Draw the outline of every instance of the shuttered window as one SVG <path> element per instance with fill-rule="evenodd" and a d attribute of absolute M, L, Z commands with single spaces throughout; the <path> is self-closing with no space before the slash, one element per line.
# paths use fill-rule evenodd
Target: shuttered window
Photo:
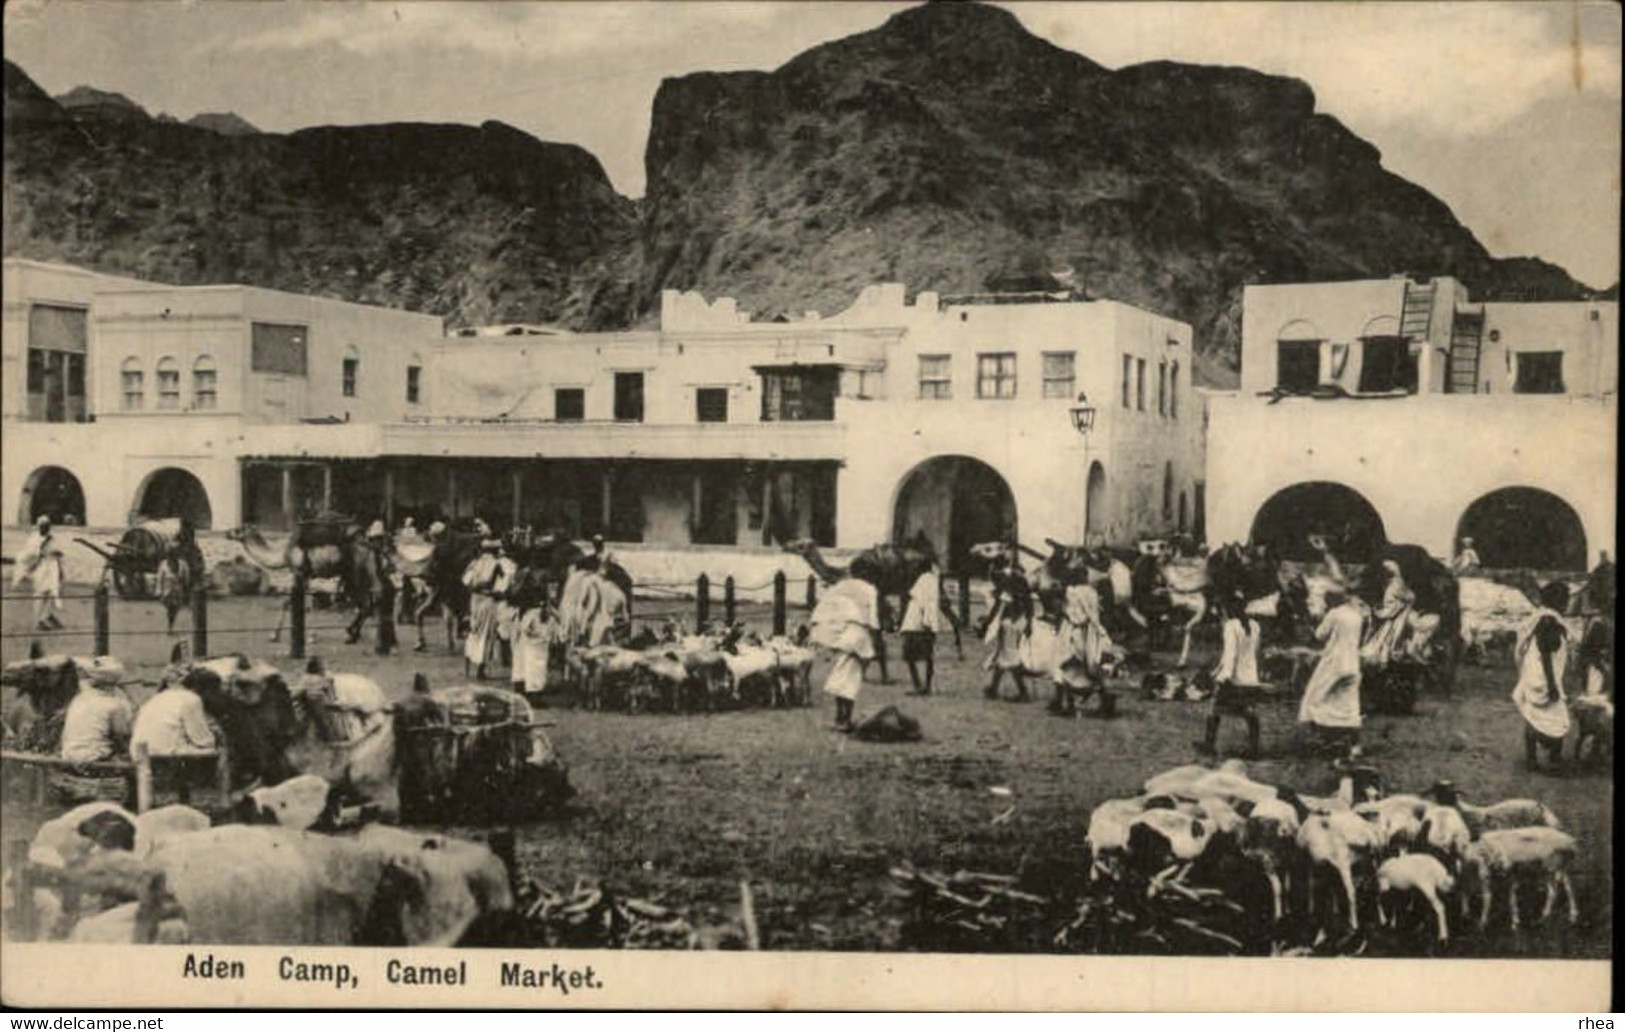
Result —
<path fill-rule="evenodd" d="M 171 411 L 180 409 L 180 399 L 181 395 L 179 366 L 175 359 L 164 356 L 157 365 L 157 377 L 158 409 Z"/>
<path fill-rule="evenodd" d="M 193 408 L 197 410 L 214 410 L 217 406 L 217 369 L 211 356 L 200 356 L 193 364 Z"/>
<path fill-rule="evenodd" d="M 251 329 L 251 368 L 253 372 L 278 374 L 303 377 L 307 375 L 307 346 L 308 330 L 304 326 L 255 322 Z"/>
<path fill-rule="evenodd" d="M 1044 352 L 1043 357 L 1043 398 L 1072 399 L 1075 388 L 1075 352 Z"/>

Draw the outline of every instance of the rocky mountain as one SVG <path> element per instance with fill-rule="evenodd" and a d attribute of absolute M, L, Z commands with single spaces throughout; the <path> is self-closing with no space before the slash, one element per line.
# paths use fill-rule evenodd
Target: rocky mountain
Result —
<path fill-rule="evenodd" d="M 51 103 L 20 70 L 6 64 L 6 251 L 180 282 L 235 280 L 440 312 L 455 322 L 516 321 L 611 329 L 651 322 L 663 287 L 732 295 L 759 317 L 843 309 L 864 285 L 886 279 L 947 293 L 1042 289 L 1126 300 L 1194 323 L 1207 380 L 1232 381 L 1243 283 L 1452 273 L 1481 297 L 1572 298 L 1588 291 L 1559 268 L 1534 258 L 1494 259 L 1437 197 L 1382 168 L 1380 152 L 1317 108 L 1306 83 L 1244 69 L 1157 62 L 1112 70 L 1033 36 L 1008 11 L 974 4 L 934 3 L 900 12 L 877 29 L 813 48 L 772 72 L 699 73 L 665 81 L 656 95 L 646 155 L 647 195 L 637 204 L 615 194 L 594 157 L 577 147 L 540 142 L 508 126 L 385 125 L 246 135 L 130 117 L 88 124 L 80 111 Z"/>
<path fill-rule="evenodd" d="M 150 117 L 143 107 L 120 93 L 100 90 L 82 84 L 54 98 L 57 104 L 73 118 L 82 119 L 144 122 Z"/>
<path fill-rule="evenodd" d="M 1239 289 L 1244 283 L 1454 273 L 1484 296 L 1574 297 L 1584 289 L 1559 268 L 1533 259 L 1495 260 L 1435 196 L 1382 168 L 1379 151 L 1316 108 L 1306 83 L 1247 70 L 1156 62 L 1114 71 L 1034 37 L 1009 12 L 981 5 L 936 3 L 903 11 L 876 30 L 811 49 L 773 72 L 697 74 L 664 81 L 657 94 L 646 158 L 648 184 L 636 255 L 625 281 L 603 296 L 621 307 L 593 314 L 604 325 L 635 320 L 655 304 L 662 286 L 730 293 L 758 314 L 840 309 L 867 283 L 884 279 L 947 292 L 1056 287 L 1055 269 L 1083 296 L 1117 298 L 1190 320 L 1209 353 L 1232 362 L 1239 339 Z"/>
<path fill-rule="evenodd" d="M 198 114 L 187 120 L 185 124 L 198 128 L 206 129 L 227 136 L 255 135 L 260 131 L 252 124 L 233 112 L 207 112 Z"/>
<path fill-rule="evenodd" d="M 596 158 L 577 146 L 542 142 L 508 125 L 492 121 L 479 126 L 408 124 L 309 129 L 289 134 L 222 135 L 218 123 L 205 128 L 124 113 L 112 118 L 87 114 L 123 108 L 100 91 L 78 89 L 53 102 L 15 65 L 5 65 L 4 252 L 181 284 L 238 282 L 441 313 L 456 321 L 550 321 L 584 311 L 608 256 L 626 249 L 635 218 L 633 203 L 615 193 Z"/>

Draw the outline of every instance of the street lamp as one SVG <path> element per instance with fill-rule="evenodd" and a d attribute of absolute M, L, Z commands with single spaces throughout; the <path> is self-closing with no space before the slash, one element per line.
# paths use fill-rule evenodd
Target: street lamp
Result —
<path fill-rule="evenodd" d="M 1096 413 L 1095 407 L 1089 404 L 1085 393 L 1079 392 L 1076 405 L 1070 409 L 1073 428 L 1082 436 L 1087 437 L 1093 427 Z"/>

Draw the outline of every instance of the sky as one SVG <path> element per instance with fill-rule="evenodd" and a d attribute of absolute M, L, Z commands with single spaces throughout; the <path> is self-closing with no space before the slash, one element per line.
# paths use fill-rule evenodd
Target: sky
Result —
<path fill-rule="evenodd" d="M 876 2 L 615 2 L 611 0 L 443 3 L 426 0 L 272 0 L 235 4 L 220 0 L 9 0 L 4 25 L 4 52 L 52 94 L 83 83 L 124 93 L 150 110 L 185 118 L 203 111 L 233 110 L 266 131 L 386 121 L 506 122 L 544 139 L 578 144 L 595 153 L 622 194 L 640 196 L 652 98 L 662 78 L 695 72 L 774 68 L 811 46 L 875 27 L 907 4 Z M 1236 65 L 1302 78 L 1315 89 L 1319 107 L 1380 148 L 1386 166 L 1443 198 L 1494 254 L 1542 256 L 1598 288 L 1619 279 L 1621 14 L 1615 3 L 1531 2 L 1084 3 L 1030 1 L 1004 4 L 1034 33 L 1113 68 L 1150 60 Z"/>

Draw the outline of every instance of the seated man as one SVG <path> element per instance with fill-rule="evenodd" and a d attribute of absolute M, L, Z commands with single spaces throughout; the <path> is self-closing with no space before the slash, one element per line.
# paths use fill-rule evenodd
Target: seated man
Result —
<path fill-rule="evenodd" d="M 219 675 L 200 667 L 191 669 L 177 682 L 169 681 L 137 712 L 131 737 L 131 755 L 135 756 L 141 745 L 153 756 L 185 755 L 213 751 L 217 744 L 215 735 L 207 720 L 201 694 L 219 687 Z"/>
<path fill-rule="evenodd" d="M 96 762 L 116 759 L 131 738 L 131 705 L 118 688 L 123 669 L 112 657 L 98 657 L 93 661 L 77 661 L 81 679 L 80 689 L 68 706 L 64 715 L 61 752 L 62 758 L 73 762 Z"/>

